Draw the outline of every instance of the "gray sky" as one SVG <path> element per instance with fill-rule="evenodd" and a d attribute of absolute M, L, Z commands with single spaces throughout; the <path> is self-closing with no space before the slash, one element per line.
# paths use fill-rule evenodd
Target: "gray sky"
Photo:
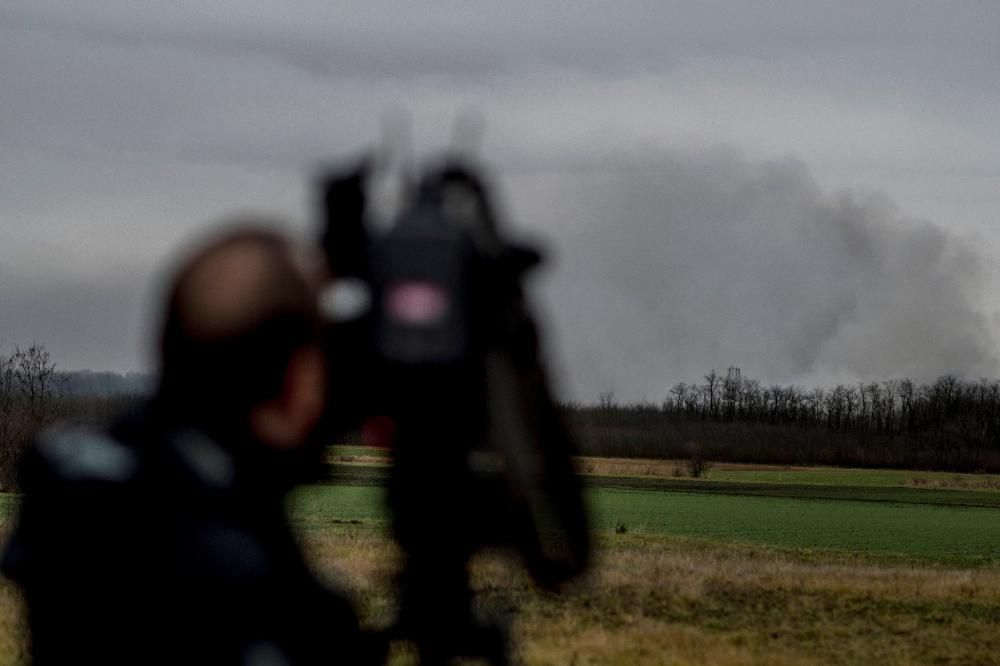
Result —
<path fill-rule="evenodd" d="M 216 2 L 152 3 L 6 0 L 0 13 L 0 346 L 43 342 L 62 368 L 146 369 L 145 332 L 163 265 L 191 234 L 230 213 L 248 210 L 280 213 L 299 229 L 307 228 L 309 166 L 374 143 L 386 109 L 407 108 L 420 153 L 446 144 L 455 112 L 470 107 L 483 111 L 489 124 L 482 155 L 494 166 L 520 230 L 549 239 L 557 259 L 538 284 L 567 396 L 587 400 L 608 389 L 627 399 L 663 399 L 670 385 L 734 364 L 764 381 L 811 383 L 955 373 L 973 377 L 998 374 L 998 280 L 1000 185 L 1000 5 L 993 2 L 698 2 L 546 3 Z"/>

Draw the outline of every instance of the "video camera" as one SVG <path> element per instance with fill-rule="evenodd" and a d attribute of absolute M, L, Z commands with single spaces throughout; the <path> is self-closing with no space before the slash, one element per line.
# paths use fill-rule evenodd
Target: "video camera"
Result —
<path fill-rule="evenodd" d="M 586 513 L 571 458 L 575 450 L 549 389 L 535 321 L 523 292 L 523 277 L 543 260 L 539 249 L 507 241 L 482 169 L 459 157 L 446 157 L 402 182 L 400 205 L 387 230 L 375 228 L 371 193 L 379 167 L 369 158 L 322 173 L 320 184 L 323 232 L 321 241 L 334 278 L 322 301 L 330 323 L 327 342 L 331 377 L 331 412 L 341 431 L 357 427 L 394 448 L 388 494 L 395 534 L 407 559 L 401 582 L 399 632 L 415 641 L 425 662 L 460 654 L 500 657 L 496 642 L 472 625 L 466 566 L 474 550 L 487 545 L 515 546 L 537 583 L 553 587 L 583 572 L 590 550 Z"/>

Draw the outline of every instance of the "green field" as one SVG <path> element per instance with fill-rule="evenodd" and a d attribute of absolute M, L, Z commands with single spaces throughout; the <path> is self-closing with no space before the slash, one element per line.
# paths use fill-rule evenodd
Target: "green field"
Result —
<path fill-rule="evenodd" d="M 648 476 L 587 476 L 586 493 L 599 550 L 591 575 L 561 595 L 539 594 L 513 564 L 481 559 L 473 569 L 473 580 L 482 598 L 519 609 L 515 627 L 523 660 L 531 664 L 956 664 L 1000 664 L 1000 496 L 997 492 L 967 490 L 969 477 L 950 490 L 910 486 L 915 473 L 902 471 L 741 469 L 705 480 Z M 303 488 L 289 506 L 299 526 L 329 550 L 343 539 L 387 539 L 387 517 L 383 503 L 385 468 L 343 464 L 334 473 L 341 484 Z M 369 581 L 382 581 L 393 560 L 373 568 L 346 548 L 339 566 Z M 392 591 L 374 584 L 363 598 L 373 608 L 383 608 Z M 988 489 L 997 477 L 966 475 Z M 938 475 L 953 483 L 955 475 Z M 404 655 L 393 663 L 409 663 Z"/>
<path fill-rule="evenodd" d="M 594 489 L 590 492 L 594 528 L 609 529 L 621 525 L 640 533 L 664 534 L 703 537 L 723 541 L 737 541 L 792 548 L 821 549 L 895 554 L 965 563 L 1000 562 L 1000 510 L 993 508 L 975 508 L 882 502 L 797 499 L 793 498 L 674 493 L 639 490 Z"/>
<path fill-rule="evenodd" d="M 597 549 L 589 575 L 557 594 L 537 591 L 515 560 L 488 551 L 473 562 L 470 576 L 480 604 L 510 613 L 519 657 L 526 664 L 776 664 L 1000 664 L 1000 496 L 997 477 L 889 471 L 817 469 L 756 469 L 714 469 L 708 479 L 677 478 L 670 474 L 593 474 L 583 477 Z M 393 580 L 402 560 L 391 539 L 384 497 L 388 466 L 370 463 L 370 450 L 335 450 L 329 483 L 301 488 L 289 498 L 288 511 L 315 568 L 354 590 L 363 622 L 380 627 L 393 615 Z M 26 645 L 19 602 L 13 587 L 0 581 L 0 664 L 23 664 Z M 391 665 L 414 663 L 405 644 L 393 646 Z M 17 499 L 0 495 L 0 513 L 8 524 Z M 934 482 L 913 484 L 920 474 Z"/>
<path fill-rule="evenodd" d="M 860 487 L 856 499 L 805 499 L 794 496 L 764 496 L 707 492 L 591 487 L 587 491 L 594 529 L 609 532 L 624 526 L 626 533 L 696 537 L 729 542 L 741 542 L 797 549 L 826 549 L 878 554 L 892 554 L 978 566 L 1000 561 L 1000 507 L 949 505 L 954 501 L 973 502 L 960 491 L 923 491 L 906 489 L 900 500 L 868 499 L 870 488 Z M 305 526 L 358 522 L 378 525 L 387 519 L 381 487 L 363 485 L 327 485 L 304 488 L 292 499 L 291 514 Z M 927 497 L 910 497 L 910 493 L 924 493 Z"/>

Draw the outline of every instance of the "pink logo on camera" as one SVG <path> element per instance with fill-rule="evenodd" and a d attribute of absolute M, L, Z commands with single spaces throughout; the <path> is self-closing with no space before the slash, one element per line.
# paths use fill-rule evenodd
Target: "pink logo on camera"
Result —
<path fill-rule="evenodd" d="M 435 323 L 442 319 L 446 313 L 449 305 L 449 294 L 439 286 L 433 283 L 424 281 L 407 281 L 390 285 L 386 295 L 386 310 L 390 317 L 400 322 L 413 325 L 426 325 Z"/>

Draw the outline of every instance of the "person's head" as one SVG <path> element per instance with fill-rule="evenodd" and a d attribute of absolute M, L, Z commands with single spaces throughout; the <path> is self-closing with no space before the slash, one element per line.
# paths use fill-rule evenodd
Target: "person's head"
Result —
<path fill-rule="evenodd" d="M 181 262 L 170 285 L 160 333 L 160 401 L 173 416 L 215 434 L 248 435 L 274 449 L 298 448 L 309 437 L 321 414 L 325 398 L 325 366 L 319 343 L 319 319 L 316 302 L 320 271 L 306 248 L 295 245 L 283 235 L 255 220 L 235 223 L 198 247 Z"/>

